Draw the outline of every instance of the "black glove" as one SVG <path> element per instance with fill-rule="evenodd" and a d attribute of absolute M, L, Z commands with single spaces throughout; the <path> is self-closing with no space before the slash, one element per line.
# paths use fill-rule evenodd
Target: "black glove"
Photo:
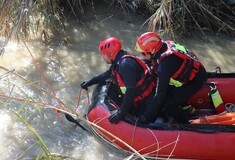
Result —
<path fill-rule="evenodd" d="M 108 118 L 110 123 L 115 123 L 115 124 L 119 122 L 120 120 L 124 118 L 125 115 L 120 112 L 120 110 L 116 110 L 111 114 L 112 115 Z"/>
<path fill-rule="evenodd" d="M 143 115 L 141 115 L 140 114 L 139 119 L 138 121 L 143 124 L 147 124 L 148 122 L 147 118 Z"/>
<path fill-rule="evenodd" d="M 87 90 L 88 88 L 91 84 L 90 85 L 89 81 L 85 81 L 81 83 L 81 88 Z"/>

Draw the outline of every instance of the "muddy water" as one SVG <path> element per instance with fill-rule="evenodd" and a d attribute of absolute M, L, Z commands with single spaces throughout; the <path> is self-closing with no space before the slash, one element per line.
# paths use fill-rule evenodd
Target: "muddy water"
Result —
<path fill-rule="evenodd" d="M 98 45 L 100 41 L 109 36 L 115 36 L 120 38 L 123 44 L 123 48 L 135 54 L 134 47 L 136 38 L 141 34 L 147 30 L 145 25 L 142 29 L 141 26 L 147 17 L 141 16 L 133 15 L 133 22 L 124 21 L 121 15 L 110 12 L 104 15 L 105 8 L 95 9 L 94 19 L 85 25 L 72 23 L 67 25 L 65 32 L 60 34 L 54 38 L 52 43 L 45 44 L 38 40 L 26 43 L 10 41 L 5 47 L 5 53 L 0 59 L 0 65 L 11 70 L 15 68 L 15 72 L 50 92 L 50 90 L 36 64 L 37 63 L 51 86 L 56 96 L 68 105 L 74 108 L 77 104 L 77 96 L 79 92 L 81 82 L 90 78 L 106 70 L 108 67 L 98 53 Z M 7 99 L 0 100 L 4 102 L 0 109 L 0 160 L 18 159 L 34 159 L 40 152 L 40 148 L 35 137 L 15 115 L 11 110 L 17 111 L 17 109 L 22 108 L 21 114 L 24 119 L 36 129 L 43 138 L 48 146 L 51 152 L 60 154 L 66 156 L 70 159 L 98 160 L 107 159 L 113 160 L 124 159 L 127 155 L 109 146 L 102 143 L 95 137 L 87 133 L 80 128 L 69 122 L 61 115 L 63 122 L 60 122 L 53 109 L 43 107 L 32 103 L 24 105 L 24 103 L 18 100 L 11 100 Z M 222 72 L 231 72 L 235 71 L 235 38 L 223 35 L 215 35 L 207 33 L 207 39 L 199 32 L 182 40 L 179 34 L 176 40 L 195 52 L 206 67 L 208 71 L 212 70 L 217 66 L 221 67 Z M 58 105 L 56 101 L 41 91 L 34 88 L 24 82 L 16 76 L 9 74 L 1 78 L 1 93 L 5 95 L 20 98 L 32 97 L 36 102 L 45 102 L 52 106 Z M 82 116 L 87 105 L 87 99 L 85 93 L 81 96 L 81 100 L 78 111 Z M 68 37 L 69 41 L 67 46 L 61 45 L 64 33 Z M 1 69 L 0 74 L 1 75 L 7 72 Z M 92 86 L 89 91 L 91 96 Z M 5 41 L 2 37 L 1 42 Z"/>

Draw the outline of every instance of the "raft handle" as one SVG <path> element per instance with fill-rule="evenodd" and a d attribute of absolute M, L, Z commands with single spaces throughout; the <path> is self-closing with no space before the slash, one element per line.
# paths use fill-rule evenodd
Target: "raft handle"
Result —
<path fill-rule="evenodd" d="M 216 84 L 214 83 L 216 82 L 213 82 L 209 83 L 211 90 L 216 90 L 217 88 Z"/>
<path fill-rule="evenodd" d="M 204 84 L 206 85 L 204 86 L 209 86 L 211 90 L 212 92 L 212 90 L 216 90 L 217 88 L 216 83 L 214 82 L 209 82 Z"/>
<path fill-rule="evenodd" d="M 221 73 L 221 68 L 219 67 L 215 67 L 213 71 L 212 69 L 212 73 Z"/>

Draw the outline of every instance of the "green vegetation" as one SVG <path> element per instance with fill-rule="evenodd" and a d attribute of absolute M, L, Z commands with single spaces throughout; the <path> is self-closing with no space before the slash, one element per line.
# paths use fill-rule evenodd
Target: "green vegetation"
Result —
<path fill-rule="evenodd" d="M 91 0 L 21 0 L 17 1 L 13 0 L 0 0 L 0 35 L 8 37 L 14 36 L 19 37 L 29 38 L 39 33 L 45 42 L 50 41 L 52 35 L 62 30 L 67 19 L 73 17 L 80 22 L 88 20 L 86 16 L 90 9 L 95 7 L 95 3 L 103 2 L 104 5 L 109 5 L 109 7 L 118 7 L 122 12 L 124 17 L 131 20 L 130 12 L 130 8 L 138 13 L 147 15 L 150 18 L 144 23 L 148 23 L 149 30 L 152 31 L 156 30 L 168 33 L 173 36 L 176 31 L 180 31 L 181 34 L 185 35 L 189 35 L 192 30 L 198 29 L 203 32 L 206 30 L 211 30 L 215 32 L 222 32 L 228 34 L 235 34 L 235 13 L 234 9 L 231 5 L 227 4 L 225 0 L 206 1 L 204 0 L 150 0 L 110 0 L 112 1 L 104 0 L 95 1 Z"/>
<path fill-rule="evenodd" d="M 35 100 L 36 99 L 32 97 L 26 93 L 22 86 L 17 86 L 22 84 L 20 84 L 16 85 L 13 81 L 9 81 L 9 79 L 1 79 L 1 83 L 6 84 L 7 88 L 9 88 L 9 93 L 5 92 L 0 94 L 1 102 L 0 100 L 1 106 L 12 112 L 17 117 L 16 121 L 20 121 L 25 125 L 20 129 L 25 130 L 24 127 L 29 131 L 21 132 L 24 136 L 24 140 L 22 142 L 24 141 L 28 141 L 28 143 L 24 143 L 26 148 L 20 155 L 16 155 L 16 160 L 21 159 L 25 157 L 27 157 L 27 153 L 32 150 L 38 150 L 38 155 L 35 156 L 35 160 L 63 160 L 67 158 L 65 157 L 55 153 L 51 153 L 50 149 L 49 148 L 43 138 L 40 134 L 27 120 L 29 120 L 32 115 L 34 111 L 34 107 L 36 107 L 37 114 L 41 114 L 41 107 L 45 107 L 49 108 L 56 109 L 55 107 L 43 102 Z M 24 78 L 20 75 L 14 72 L 13 71 L 9 72 L 9 70 L 1 66 L 0 65 L 0 69 L 6 71 L 14 75 L 19 79 L 23 81 L 23 82 L 26 86 L 35 88 L 43 92 L 44 89 L 38 86 L 34 83 Z M 46 95 L 51 96 L 53 99 L 53 95 L 45 91 Z M 19 105 L 19 107 L 15 106 Z M 19 103 L 16 102 L 21 102 Z"/>
<path fill-rule="evenodd" d="M 196 29 L 203 31 L 201 32 L 207 31 L 222 32 L 228 34 L 235 34 L 235 10 L 230 6 L 223 0 L 208 1 L 202 0 L 179 0 L 181 1 L 175 0 L 162 0 L 154 2 L 151 0 L 152 4 L 150 7 L 146 7 L 152 15 L 148 20 L 149 30 L 154 30 L 157 28 L 162 31 L 167 33 L 173 35 L 175 31 L 180 31 L 181 34 L 186 35 L 190 35 L 190 32 Z"/>
<path fill-rule="evenodd" d="M 175 31 L 179 31 L 182 35 L 190 35 L 190 31 L 197 29 L 203 32 L 208 30 L 234 35 L 235 31 L 235 14 L 234 7 L 226 4 L 224 0 L 216 0 L 212 1 L 200 0 L 134 0 L 130 1 L 124 0 L 100 0 L 106 6 L 118 8 L 122 11 L 123 15 L 126 19 L 131 20 L 131 10 L 149 17 L 144 24 L 148 24 L 149 31 L 156 30 L 174 36 Z M 88 21 L 87 15 L 90 9 L 95 5 L 94 0 L 17 0 L 0 0 L 0 36 L 6 37 L 7 41 L 12 37 L 20 39 L 23 38 L 28 39 L 40 36 L 44 42 L 49 42 L 52 38 L 53 35 L 63 30 L 66 22 L 68 19 L 73 18 L 82 23 L 87 20 Z M 36 101 L 21 89 L 21 94 L 25 96 L 22 103 L 17 110 L 10 109 L 29 131 L 30 132 L 26 137 L 33 135 L 35 141 L 20 155 L 16 159 L 20 159 L 26 155 L 28 151 L 36 146 L 39 152 L 35 159 L 44 159 L 53 160 L 66 158 L 59 155 L 51 153 L 49 148 L 37 130 L 27 121 L 27 117 L 30 112 L 29 106 Z M 86 123 L 88 123 L 70 107 L 57 98 L 51 93 L 40 87 L 19 75 L 15 73 L 12 73 L 22 80 L 28 85 L 44 93 L 61 104 L 70 114 L 77 117 Z M 16 89 L 20 90 L 20 88 L 10 82 L 6 83 L 13 85 L 10 89 L 9 100 L 0 102 L 2 106 L 10 106 L 13 99 L 10 97 Z M 2 67 L 0 68 L 5 71 L 10 72 L 9 70 Z M 40 111 L 40 107 L 36 106 L 39 113 Z M 65 110 L 60 110 L 60 112 L 65 112 Z M 46 104 L 37 104 L 41 106 Z M 53 106 L 48 106 L 54 109 Z"/>
<path fill-rule="evenodd" d="M 13 34 L 17 36 L 18 37 L 25 37 L 27 38 L 35 34 L 39 31 L 42 33 L 46 34 L 48 31 L 48 29 L 54 29 L 56 25 L 57 27 L 62 26 L 63 22 L 62 21 L 62 17 L 59 12 L 60 12 L 60 9 L 57 1 L 55 0 L 43 1 L 45 0 L 22 0 L 18 1 L 12 0 L 3 0 L 2 2 L 1 0 L 0 21 L 0 25 L 1 35 L 7 36 L 11 36 Z"/>

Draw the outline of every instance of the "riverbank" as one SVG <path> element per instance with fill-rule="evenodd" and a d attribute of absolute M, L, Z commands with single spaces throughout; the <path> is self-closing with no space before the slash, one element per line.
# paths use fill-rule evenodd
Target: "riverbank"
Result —
<path fill-rule="evenodd" d="M 78 102 L 77 98 L 80 88 L 80 84 L 84 81 L 106 70 L 109 66 L 105 64 L 99 53 L 98 48 L 100 41 L 109 36 L 115 36 L 121 39 L 124 49 L 138 55 L 134 49 L 135 43 L 138 36 L 147 31 L 147 26 L 142 24 L 146 21 L 148 17 L 137 14 L 132 14 L 132 21 L 124 20 L 119 10 L 113 9 L 101 5 L 94 8 L 95 13 L 91 12 L 93 18 L 84 24 L 74 21 L 67 23 L 64 31 L 59 33 L 53 37 L 51 42 L 42 42 L 40 36 L 36 39 L 26 42 L 27 46 L 42 70 L 52 87 L 57 97 L 74 109 Z M 1 115 L 1 121 L 0 158 L 1 160 L 15 159 L 20 156 L 24 160 L 36 158 L 40 152 L 40 146 L 37 145 L 35 137 L 27 130 L 20 120 L 15 117 L 11 111 L 17 111 L 24 108 L 22 115 L 28 123 L 32 125 L 39 133 L 45 141 L 51 152 L 60 154 L 71 159 L 77 160 L 82 159 L 87 160 L 94 159 L 101 160 L 105 159 L 112 160 L 126 159 L 127 155 L 116 149 L 102 143 L 95 137 L 86 133 L 66 120 L 62 114 L 63 123 L 61 123 L 53 109 L 48 108 L 38 105 L 25 103 L 27 101 L 19 102 L 11 99 L 4 101 L 6 105 L 2 105 L 0 109 Z M 233 72 L 235 69 L 234 65 L 235 57 L 235 37 L 221 34 L 213 34 L 209 31 L 206 32 L 207 39 L 200 31 L 196 30 L 190 36 L 182 38 L 182 35 L 177 34 L 174 39 L 195 52 L 206 67 L 209 72 L 217 66 L 221 67 L 223 72 Z M 10 69 L 15 69 L 15 72 L 30 80 L 34 83 L 49 91 L 44 81 L 29 52 L 22 41 L 13 40 L 6 45 L 4 54 L 0 60 L 1 65 Z M 1 80 L 1 93 L 26 99 L 30 97 L 35 101 L 44 101 L 48 104 L 54 106 L 58 105 L 56 100 L 47 96 L 44 92 L 33 89 L 28 83 L 24 83 L 15 76 L 10 74 Z M 78 110 L 79 114 L 83 115 L 88 105 L 86 94 L 83 92 Z M 68 44 L 63 43 L 64 37 L 68 38 Z M 91 96 L 93 87 L 88 90 Z M 168 39 L 167 35 L 163 35 L 163 39 Z M 1 75 L 6 72 L 1 70 Z"/>

